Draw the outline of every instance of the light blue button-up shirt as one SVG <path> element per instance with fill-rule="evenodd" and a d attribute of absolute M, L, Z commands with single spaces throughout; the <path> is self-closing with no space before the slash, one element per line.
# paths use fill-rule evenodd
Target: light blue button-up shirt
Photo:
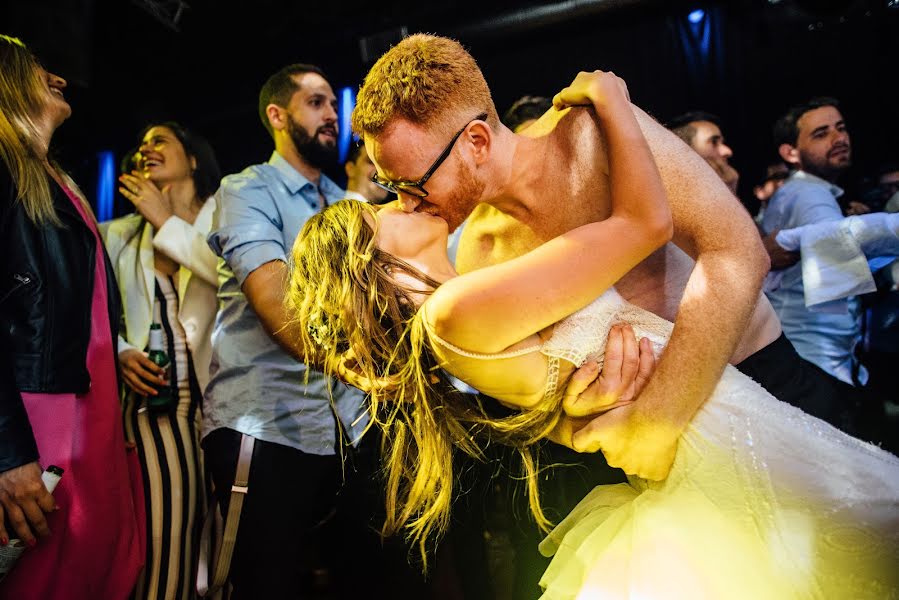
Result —
<path fill-rule="evenodd" d="M 781 271 L 769 273 L 769 281 L 779 281 L 775 289 L 765 292 L 781 321 L 784 332 L 801 356 L 835 377 L 849 384 L 853 383 L 852 373 L 856 363 L 853 352 L 860 339 L 860 309 L 858 297 L 848 298 L 848 312 L 832 313 L 806 308 L 801 262 Z M 840 188 L 822 179 L 803 171 L 796 171 L 771 198 L 762 222 L 762 230 L 766 235 L 777 229 L 788 229 L 805 225 L 842 219 L 843 215 L 836 200 L 844 192 Z M 867 371 L 859 366 L 859 382 L 867 382 Z"/>
<path fill-rule="evenodd" d="M 338 426 L 334 416 L 335 409 L 351 440 L 357 440 L 367 420 L 363 394 L 297 362 L 277 345 L 264 329 L 240 288 L 248 275 L 262 265 L 273 260 L 287 261 L 295 239 L 304 224 L 319 208 L 319 189 L 329 204 L 343 198 L 343 190 L 323 174 L 317 188 L 275 151 L 268 163 L 250 166 L 241 173 L 224 178 L 216 196 L 216 211 L 208 245 L 219 255 L 219 308 L 212 336 L 212 357 L 209 383 L 205 392 L 203 436 L 224 426 L 260 439 L 296 448 L 306 453 L 326 455 L 335 453 Z M 307 369 L 309 373 L 308 386 L 303 382 Z"/>

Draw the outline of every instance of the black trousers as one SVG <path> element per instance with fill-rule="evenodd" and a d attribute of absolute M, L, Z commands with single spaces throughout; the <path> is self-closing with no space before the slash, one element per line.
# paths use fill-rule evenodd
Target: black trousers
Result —
<path fill-rule="evenodd" d="M 861 391 L 830 375 L 798 354 L 785 335 L 781 334 L 779 338 L 735 366 L 740 371 L 753 379 L 779 400 L 786 402 L 853 435 L 859 434 L 856 422 L 857 405 Z"/>
<path fill-rule="evenodd" d="M 370 443 L 364 443 L 361 449 L 345 448 L 344 457 L 308 454 L 288 446 L 256 440 L 250 471 L 248 492 L 244 501 L 230 575 L 234 600 L 313 598 L 423 598 L 423 579 L 406 563 L 405 548 L 390 543 L 383 545 L 375 528 L 382 524 L 383 504 L 375 471 L 377 460 Z M 222 427 L 203 439 L 206 466 L 211 474 L 222 513 L 226 514 L 240 446 L 241 433 Z"/>

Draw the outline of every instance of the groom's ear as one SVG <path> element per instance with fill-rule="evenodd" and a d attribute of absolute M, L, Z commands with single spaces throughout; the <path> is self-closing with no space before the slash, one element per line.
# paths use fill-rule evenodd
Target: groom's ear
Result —
<path fill-rule="evenodd" d="M 476 164 L 479 165 L 484 163 L 488 160 L 493 138 L 493 130 L 484 122 L 478 121 L 470 125 L 470 126 L 464 135 Z"/>

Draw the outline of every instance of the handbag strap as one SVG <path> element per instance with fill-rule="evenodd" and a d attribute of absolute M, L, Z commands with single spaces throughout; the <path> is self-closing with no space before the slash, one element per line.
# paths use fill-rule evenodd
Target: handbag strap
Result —
<path fill-rule="evenodd" d="M 212 552 L 212 526 L 217 513 L 214 495 L 204 520 L 200 548 L 197 576 L 197 592 L 202 597 L 208 597 L 222 587 L 227 579 L 235 545 L 243 502 L 248 489 L 250 468 L 255 441 L 253 437 L 243 434 L 227 512 L 221 537 L 214 546 L 218 551 L 214 561 L 210 562 Z M 208 579 L 211 565 L 214 569 L 212 580 Z"/>

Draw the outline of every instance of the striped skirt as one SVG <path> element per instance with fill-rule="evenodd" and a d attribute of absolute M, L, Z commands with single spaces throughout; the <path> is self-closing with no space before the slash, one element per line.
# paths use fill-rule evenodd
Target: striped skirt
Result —
<path fill-rule="evenodd" d="M 187 600 L 196 598 L 196 572 L 200 532 L 207 503 L 209 483 L 205 475 L 200 439 L 202 412 L 202 396 L 194 372 L 183 329 L 177 318 L 178 305 L 174 282 L 157 272 L 155 320 L 162 324 L 164 347 L 172 360 L 167 377 L 179 396 L 177 406 L 165 413 L 151 412 L 146 409 L 146 398 L 129 390 L 124 396 L 123 410 L 126 439 L 136 444 L 142 468 L 147 520 L 146 566 L 140 576 L 132 597 L 138 600 Z"/>

